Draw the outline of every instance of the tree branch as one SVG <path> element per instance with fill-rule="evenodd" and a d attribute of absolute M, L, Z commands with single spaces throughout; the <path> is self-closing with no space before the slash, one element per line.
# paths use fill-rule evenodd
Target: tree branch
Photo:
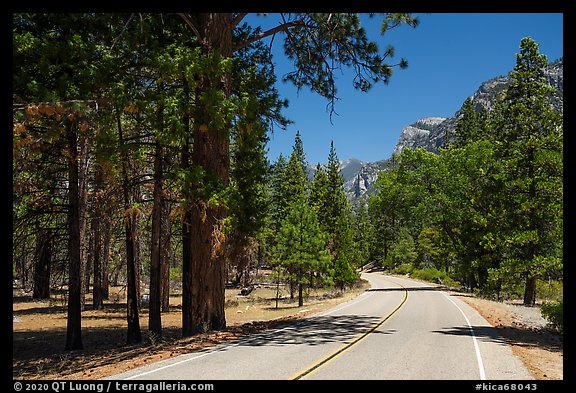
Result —
<path fill-rule="evenodd" d="M 230 29 L 233 30 L 244 18 L 249 13 L 241 13 L 231 22 L 230 27 Z"/>
<path fill-rule="evenodd" d="M 13 111 L 25 110 L 29 106 L 35 105 L 37 106 L 42 105 L 46 105 L 53 106 L 58 104 L 65 105 L 81 104 L 85 104 L 98 110 L 99 107 L 111 104 L 113 102 L 112 99 L 106 98 L 101 98 L 99 99 L 75 100 L 62 101 L 52 102 L 37 102 L 21 103 L 13 104 Z"/>
<path fill-rule="evenodd" d="M 192 20 L 189 14 L 179 13 L 178 15 L 182 18 L 191 29 L 198 39 L 200 39 L 202 38 L 198 30 Z"/>
<path fill-rule="evenodd" d="M 238 44 L 232 48 L 232 52 L 234 52 L 245 47 L 254 42 L 262 39 L 269 36 L 277 33 L 286 31 L 291 28 L 297 26 L 301 26 L 305 24 L 301 19 L 296 21 L 288 22 L 266 31 L 250 38 Z"/>

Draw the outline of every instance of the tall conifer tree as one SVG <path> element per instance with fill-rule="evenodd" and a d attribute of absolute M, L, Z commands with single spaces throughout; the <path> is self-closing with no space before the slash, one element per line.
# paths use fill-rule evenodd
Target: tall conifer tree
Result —
<path fill-rule="evenodd" d="M 503 277 L 521 277 L 524 282 L 524 305 L 534 305 L 536 297 L 536 280 L 544 274 L 559 270 L 562 266 L 562 226 L 563 164 L 562 157 L 563 141 L 562 116 L 552 108 L 551 95 L 554 89 L 545 82 L 544 69 L 547 65 L 547 57 L 539 52 L 538 44 L 530 38 L 522 38 L 516 65 L 511 73 L 512 83 L 499 100 L 492 114 L 490 124 L 494 138 L 496 160 L 501 167 L 502 176 L 497 179 L 500 190 L 498 197 L 501 220 L 497 221 L 500 229 L 499 237 L 503 251 L 503 261 L 499 271 Z"/>

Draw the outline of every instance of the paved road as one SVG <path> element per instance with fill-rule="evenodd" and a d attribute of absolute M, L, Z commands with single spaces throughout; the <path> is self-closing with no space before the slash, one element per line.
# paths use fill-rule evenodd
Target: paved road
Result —
<path fill-rule="evenodd" d="M 209 349 L 194 352 L 113 376 L 108 379 L 186 380 L 253 379 L 364 379 L 426 380 L 437 379 L 498 379 L 502 380 L 531 379 L 529 372 L 513 354 L 510 348 L 476 311 L 463 302 L 434 287 L 412 280 L 384 275 L 380 273 L 364 273 L 363 277 L 371 282 L 372 288 L 355 299 L 322 313 L 300 320 L 280 329 L 267 331 Z"/>

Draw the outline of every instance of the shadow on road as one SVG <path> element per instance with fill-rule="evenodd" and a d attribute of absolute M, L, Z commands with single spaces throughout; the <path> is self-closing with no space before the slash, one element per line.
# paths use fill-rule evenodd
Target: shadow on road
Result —
<path fill-rule="evenodd" d="M 479 339 L 484 340 L 489 340 L 498 343 L 502 344 L 506 344 L 506 340 L 495 331 L 494 328 L 486 326 L 472 326 L 473 331 L 475 336 Z M 456 327 L 446 328 L 438 330 L 432 332 L 447 335 L 468 336 L 472 337 L 472 333 L 469 326 L 458 326 Z"/>
<path fill-rule="evenodd" d="M 401 287 L 379 288 L 371 288 L 366 290 L 366 291 L 371 292 L 391 292 L 406 291 L 410 292 L 413 291 L 440 291 L 444 289 L 440 287 L 422 286 L 424 287 Z"/>
<path fill-rule="evenodd" d="M 313 346 L 333 342 L 345 343 L 368 331 L 378 323 L 381 318 L 366 316 L 322 316 L 304 319 L 290 324 L 281 329 L 263 332 L 255 335 L 244 341 L 241 345 L 254 346 L 276 346 L 304 344 Z M 395 332 L 393 329 L 388 331 L 374 331 L 373 334 L 391 334 Z"/>
<path fill-rule="evenodd" d="M 475 336 L 479 339 L 484 340 L 488 340 L 502 344 L 513 344 L 528 347 L 539 347 L 554 351 L 562 351 L 562 339 L 558 340 L 557 335 L 549 332 L 544 329 L 532 329 L 511 327 L 505 326 L 500 327 L 472 326 Z M 442 330 L 434 331 L 434 333 L 453 335 L 460 335 L 471 336 L 470 328 L 466 326 L 446 328 Z"/>

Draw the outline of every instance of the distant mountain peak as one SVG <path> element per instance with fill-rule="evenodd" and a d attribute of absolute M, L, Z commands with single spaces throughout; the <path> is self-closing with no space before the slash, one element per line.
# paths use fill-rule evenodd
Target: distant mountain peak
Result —
<path fill-rule="evenodd" d="M 413 148 L 422 147 L 431 152 L 438 152 L 438 149 L 444 145 L 446 137 L 450 138 L 454 134 L 456 126 L 457 120 L 460 116 L 460 112 L 458 110 L 451 118 L 433 117 L 428 117 L 418 120 L 412 124 L 403 128 L 394 150 L 392 154 L 399 154 L 403 148 L 408 147 Z M 511 76 L 498 76 L 482 83 L 471 97 L 474 107 L 478 110 L 482 107 L 486 109 L 491 109 L 497 96 L 510 85 Z M 553 106 L 561 113 L 563 113 L 563 60 L 561 59 L 549 64 L 544 71 L 546 79 L 550 85 L 556 88 L 558 93 L 553 97 Z"/>
<path fill-rule="evenodd" d="M 417 120 L 413 123 L 403 128 L 395 148 L 392 154 L 398 154 L 406 147 L 415 148 L 422 147 L 431 152 L 437 152 L 445 143 L 445 138 L 454 134 L 457 120 L 461 115 L 458 110 L 452 117 L 427 117 Z M 361 204 L 366 202 L 367 196 L 376 192 L 374 185 L 380 172 L 386 169 L 388 159 L 375 162 L 364 162 L 355 158 L 351 158 L 340 162 L 340 168 L 344 181 L 345 192 L 355 209 Z M 477 109 L 481 107 L 487 109 L 491 108 L 497 95 L 503 90 L 507 88 L 510 82 L 510 76 L 498 76 L 482 83 L 470 98 Z M 549 64 L 544 73 L 549 84 L 557 89 L 557 93 L 553 98 L 553 105 L 559 112 L 563 114 L 563 58 Z"/>
<path fill-rule="evenodd" d="M 438 129 L 440 125 L 444 123 L 449 118 L 439 117 L 427 117 L 418 120 L 412 124 L 403 128 L 397 144 L 392 155 L 399 154 L 403 148 L 408 147 L 412 148 L 419 147 L 426 144 Z"/>

